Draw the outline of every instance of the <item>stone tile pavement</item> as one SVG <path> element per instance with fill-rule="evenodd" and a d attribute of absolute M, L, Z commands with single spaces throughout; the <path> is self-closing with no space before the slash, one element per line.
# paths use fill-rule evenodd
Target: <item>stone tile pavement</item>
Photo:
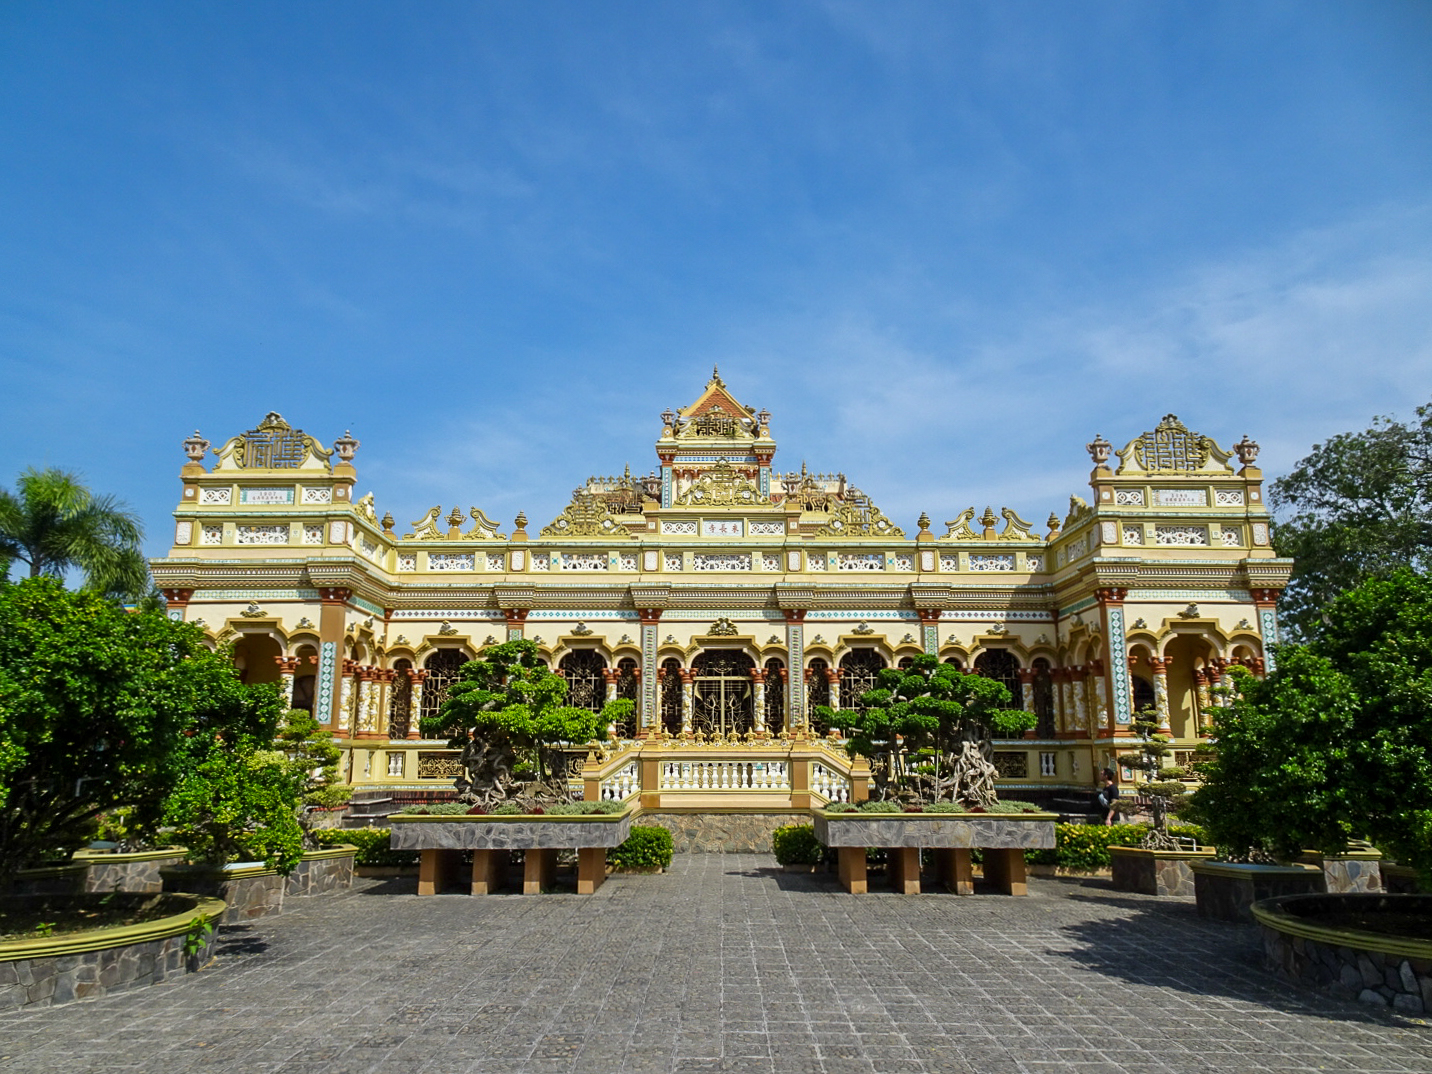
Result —
<path fill-rule="evenodd" d="M 1264 971 L 1255 930 L 1197 919 L 1191 901 L 1114 893 L 1105 882 L 1032 880 L 1030 897 L 844 895 L 829 877 L 784 874 L 765 855 L 679 855 L 667 876 L 615 876 L 595 895 L 410 897 L 414 880 L 362 881 L 351 894 L 292 902 L 283 916 L 224 931 L 221 955 L 202 973 L 171 983 L 47 1010 L 0 1015 L 0 1069 L 8 1074 L 152 1071 L 162 1074 L 342 1074 L 495 1071 L 511 1074 L 734 1071 L 743 1074 L 850 1074 L 947 1072 L 1108 1074 L 1327 1071 L 1432 1072 L 1432 1026 L 1284 987 Z"/>

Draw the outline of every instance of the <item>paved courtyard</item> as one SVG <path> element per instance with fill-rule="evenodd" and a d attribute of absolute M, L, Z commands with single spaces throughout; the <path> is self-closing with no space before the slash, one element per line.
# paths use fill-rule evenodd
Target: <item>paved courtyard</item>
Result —
<path fill-rule="evenodd" d="M 766 855 L 683 855 L 666 876 L 613 877 L 595 896 L 410 897 L 414 880 L 362 881 L 351 895 L 292 901 L 283 916 L 224 933 L 221 956 L 200 975 L 126 994 L 0 1018 L 0 1069 L 8 1073 L 121 1071 L 340 1074 L 415 1072 L 805 1072 L 1079 1072 L 1432 1071 L 1432 1026 L 1284 988 L 1261 969 L 1256 930 L 1200 921 L 1190 901 L 1126 896 L 1099 882 L 1033 880 L 1030 897 L 846 896 L 831 879 L 780 873 Z"/>

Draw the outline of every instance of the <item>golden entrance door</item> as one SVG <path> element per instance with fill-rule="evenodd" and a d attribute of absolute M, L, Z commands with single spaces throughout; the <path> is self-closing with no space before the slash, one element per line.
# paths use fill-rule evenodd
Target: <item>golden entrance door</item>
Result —
<path fill-rule="evenodd" d="M 703 653 L 694 663 L 693 730 L 708 734 L 715 732 L 724 736 L 733 731 L 742 734 L 754 728 L 754 686 L 751 673 L 755 663 L 743 653 Z"/>

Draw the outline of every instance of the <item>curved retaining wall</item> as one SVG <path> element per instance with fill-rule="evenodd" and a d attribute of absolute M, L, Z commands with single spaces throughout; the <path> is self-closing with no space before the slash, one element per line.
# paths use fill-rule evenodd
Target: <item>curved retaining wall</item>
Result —
<path fill-rule="evenodd" d="M 1414 911 L 1432 919 L 1432 895 L 1333 895 L 1311 894 L 1274 898 L 1254 904 L 1252 911 L 1262 933 L 1266 958 L 1270 969 L 1299 984 L 1411 1014 L 1432 1013 L 1432 942 L 1346 928 L 1319 922 L 1319 913 L 1349 909 Z"/>
<path fill-rule="evenodd" d="M 175 895 L 184 908 L 168 916 L 150 922 L 26 940 L 0 942 L 0 1010 L 48 1006 L 108 994 L 169 979 L 197 967 L 203 952 L 191 957 L 184 953 L 185 938 L 196 916 L 214 922 L 225 912 L 223 901 L 191 895 Z"/>

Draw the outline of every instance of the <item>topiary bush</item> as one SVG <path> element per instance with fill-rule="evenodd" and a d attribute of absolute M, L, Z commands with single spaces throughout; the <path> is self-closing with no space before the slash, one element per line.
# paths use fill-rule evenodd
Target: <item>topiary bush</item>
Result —
<path fill-rule="evenodd" d="M 858 812 L 867 813 L 903 813 L 903 808 L 898 802 L 882 800 L 872 800 L 859 804 Z"/>
<path fill-rule="evenodd" d="M 664 869 L 670 866 L 674 847 L 671 832 L 664 827 L 654 826 L 637 826 L 632 828 L 626 841 L 609 851 L 607 857 L 608 863 L 617 869 Z"/>
<path fill-rule="evenodd" d="M 358 848 L 354 864 L 366 866 L 409 866 L 418 863 L 419 851 L 396 850 L 390 849 L 390 830 L 385 828 L 367 828 L 363 829 L 319 829 L 312 832 L 313 840 L 322 845 L 350 844 Z"/>
<path fill-rule="evenodd" d="M 398 812 L 403 815 L 466 815 L 471 807 L 466 804 L 459 802 L 439 802 L 437 803 L 422 803 L 407 806 Z"/>
<path fill-rule="evenodd" d="M 817 840 L 813 825 L 789 825 L 774 829 L 772 836 L 772 849 L 778 863 L 782 865 L 817 865 L 824 859 L 825 847 Z"/>

